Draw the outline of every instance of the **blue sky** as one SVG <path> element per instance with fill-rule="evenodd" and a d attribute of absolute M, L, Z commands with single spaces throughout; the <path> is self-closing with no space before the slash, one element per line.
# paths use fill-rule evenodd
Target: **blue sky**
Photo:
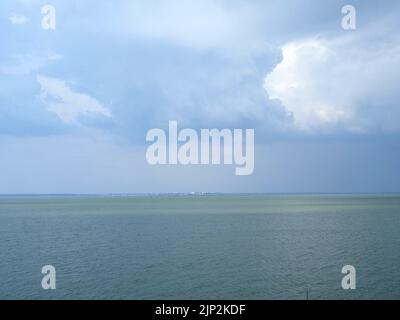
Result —
<path fill-rule="evenodd" d="M 400 62 L 400 3 L 396 1 L 235 1 L 209 0 L 195 1 L 161 0 L 139 1 L 66 1 L 5 0 L 0 3 L 0 164 L 2 170 L 0 193 L 55 193 L 176 192 L 202 191 L 217 192 L 400 192 L 400 108 L 399 104 Z M 236 177 L 229 166 L 149 166 L 145 160 L 146 132 L 152 128 L 166 128 L 169 120 L 178 120 L 180 127 L 203 128 L 254 128 L 256 133 L 255 168 L 253 176 Z M 350 3 L 357 9 L 357 29 L 349 31 L 341 29 L 341 7 Z M 44 30 L 41 26 L 41 7 L 50 3 L 56 8 L 57 30 Z"/>

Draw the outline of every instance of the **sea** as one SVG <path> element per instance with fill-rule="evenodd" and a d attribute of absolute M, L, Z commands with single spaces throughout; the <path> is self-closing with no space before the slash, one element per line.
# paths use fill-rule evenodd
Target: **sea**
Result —
<path fill-rule="evenodd" d="M 363 195 L 359 194 L 307 194 L 303 195 L 267 194 L 154 194 L 150 195 L 46 195 L 0 196 L 0 299 L 241 299 L 267 300 L 272 299 L 320 300 L 329 299 L 400 299 L 400 194 Z M 44 290 L 42 286 L 42 268 L 45 264 L 55 267 L 56 290 Z M 356 289 L 342 289 L 342 268 L 347 265 L 354 266 Z"/>

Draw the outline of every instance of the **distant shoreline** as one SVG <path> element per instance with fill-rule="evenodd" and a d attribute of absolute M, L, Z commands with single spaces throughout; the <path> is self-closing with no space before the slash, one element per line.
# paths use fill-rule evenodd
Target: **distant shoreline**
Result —
<path fill-rule="evenodd" d="M 155 197 L 159 196 L 162 197 L 169 196 L 173 197 L 186 196 L 200 197 L 207 196 L 341 196 L 350 196 L 354 195 L 363 196 L 371 196 L 400 195 L 400 192 L 346 192 L 348 193 L 330 192 L 325 193 L 319 192 L 310 192 L 288 193 L 229 193 L 197 192 L 193 192 L 189 193 L 92 193 L 67 193 L 33 194 L 0 194 L 0 197 Z"/>

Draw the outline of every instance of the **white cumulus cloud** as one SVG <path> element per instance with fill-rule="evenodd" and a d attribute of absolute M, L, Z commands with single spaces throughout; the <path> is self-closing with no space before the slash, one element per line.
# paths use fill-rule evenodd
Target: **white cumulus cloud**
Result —
<path fill-rule="evenodd" d="M 79 117 L 82 115 L 94 114 L 106 117 L 112 117 L 111 112 L 94 98 L 86 94 L 73 91 L 64 80 L 54 78 L 50 78 L 42 75 L 38 75 L 37 80 L 41 87 L 40 97 L 47 106 L 48 111 L 53 112 L 64 122 L 68 124 L 74 124 L 79 125 Z"/>
<path fill-rule="evenodd" d="M 356 34 L 328 39 L 314 38 L 287 43 L 282 47 L 283 59 L 265 79 L 265 87 L 271 98 L 279 99 L 293 116 L 296 128 L 308 132 L 343 130 L 351 132 L 368 132 L 376 130 L 388 132 L 400 131 L 400 123 L 398 119 L 400 113 L 398 84 L 400 80 L 400 43 L 395 39 L 388 39 L 384 42 L 371 41 L 362 34 Z"/>
<path fill-rule="evenodd" d="M 9 19 L 12 24 L 15 24 L 19 25 L 27 23 L 30 19 L 28 17 L 21 15 L 13 15 L 9 17 Z"/>

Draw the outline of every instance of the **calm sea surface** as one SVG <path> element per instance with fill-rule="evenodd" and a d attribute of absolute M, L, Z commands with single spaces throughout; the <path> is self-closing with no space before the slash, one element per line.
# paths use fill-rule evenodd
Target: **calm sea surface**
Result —
<path fill-rule="evenodd" d="M 400 195 L 310 195 L 282 196 L 260 195 L 205 196 L 64 196 L 0 197 L 0 299 L 305 299 L 308 288 L 310 299 L 400 299 Z M 47 264 L 55 265 L 57 273 L 57 289 L 45 291 L 41 287 L 41 267 Z M 341 287 L 341 268 L 347 264 L 355 265 L 357 272 L 357 289 L 345 291 Z"/>

